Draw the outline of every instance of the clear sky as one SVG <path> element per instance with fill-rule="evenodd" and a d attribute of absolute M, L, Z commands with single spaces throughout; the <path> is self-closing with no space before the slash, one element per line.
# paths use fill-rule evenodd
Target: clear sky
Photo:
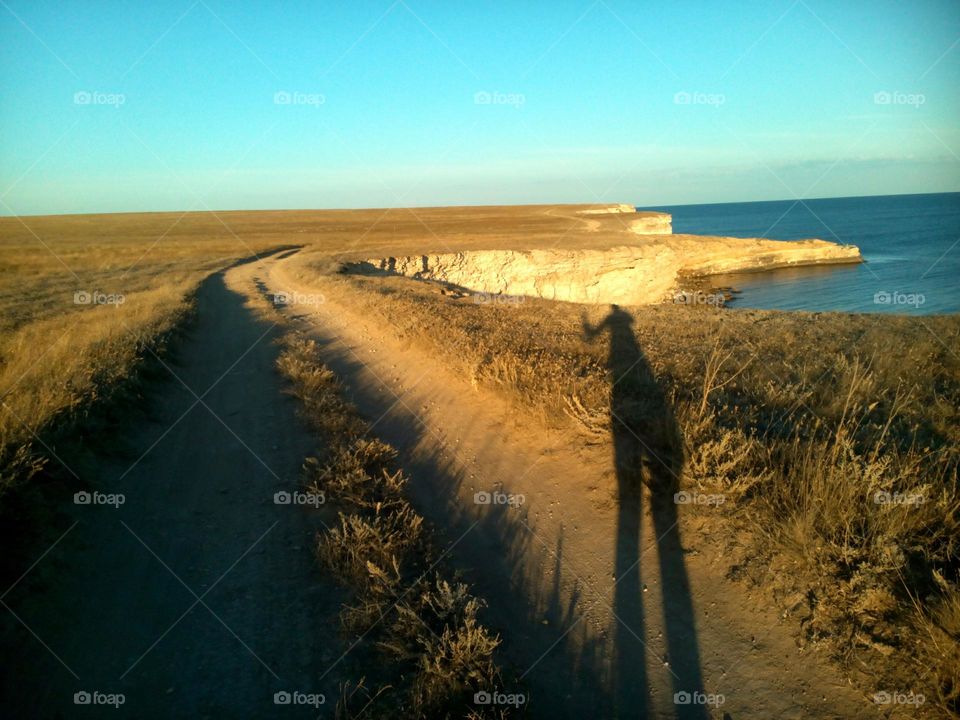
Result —
<path fill-rule="evenodd" d="M 955 0 L 783 0 L 706 2 L 377 0 L 326 1 L 248 0 L 0 0 L 0 214 L 199 209 L 367 207 L 540 202 L 625 202 L 644 205 L 948 191 L 960 191 L 960 4 Z"/>

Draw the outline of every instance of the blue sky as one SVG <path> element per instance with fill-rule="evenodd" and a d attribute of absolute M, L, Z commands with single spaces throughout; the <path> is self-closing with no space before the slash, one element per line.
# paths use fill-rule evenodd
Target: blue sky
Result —
<path fill-rule="evenodd" d="M 206 209 L 365 207 L 542 202 L 623 202 L 652 205 L 960 190 L 960 5 L 955 2 L 826 2 L 822 0 L 640 3 L 618 0 L 461 2 L 416 0 L 337 2 L 256 2 L 219 0 L 76 2 L 68 0 L 0 0 L 0 214 Z"/>

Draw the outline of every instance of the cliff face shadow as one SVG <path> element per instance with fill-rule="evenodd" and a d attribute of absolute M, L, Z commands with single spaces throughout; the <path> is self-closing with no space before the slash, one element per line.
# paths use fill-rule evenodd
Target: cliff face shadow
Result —
<path fill-rule="evenodd" d="M 613 695 L 619 717 L 645 717 L 651 712 L 647 667 L 662 667 L 668 672 L 676 701 L 676 718 L 708 718 L 703 704 L 685 703 L 685 698 L 704 691 L 689 582 L 684 562 L 675 499 L 684 462 L 681 436 L 673 411 L 641 349 L 634 332 L 632 315 L 615 304 L 605 318 L 596 327 L 583 320 L 583 330 L 587 340 L 609 334 L 607 365 L 610 372 L 610 420 L 617 480 L 618 506 L 616 538 L 614 607 L 616 627 L 613 637 Z M 644 563 L 653 562 L 655 553 L 659 568 L 666 655 L 646 632 L 647 621 L 644 604 Z M 655 546 L 643 549 L 643 500 L 646 493 Z"/>

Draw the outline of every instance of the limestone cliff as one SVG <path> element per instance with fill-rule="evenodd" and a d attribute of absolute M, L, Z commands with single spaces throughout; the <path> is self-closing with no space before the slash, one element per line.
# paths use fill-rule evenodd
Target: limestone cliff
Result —
<path fill-rule="evenodd" d="M 388 273 L 447 283 L 472 291 L 496 294 L 521 295 L 584 303 L 652 304 L 672 297 L 682 277 L 805 265 L 861 262 L 859 248 L 817 240 L 795 242 L 703 236 L 658 234 L 632 244 L 602 249 L 490 250 L 372 259 L 349 265 L 346 269 L 356 272 Z M 632 229 L 635 234 L 644 234 L 644 230 Z"/>

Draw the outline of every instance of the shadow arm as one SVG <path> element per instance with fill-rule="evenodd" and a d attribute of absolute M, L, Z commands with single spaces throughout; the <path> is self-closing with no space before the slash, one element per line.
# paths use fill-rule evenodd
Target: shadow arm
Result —
<path fill-rule="evenodd" d="M 583 335 L 587 341 L 592 340 L 602 332 L 606 324 L 605 320 L 595 326 L 590 324 L 585 313 L 581 313 L 581 324 Z"/>

